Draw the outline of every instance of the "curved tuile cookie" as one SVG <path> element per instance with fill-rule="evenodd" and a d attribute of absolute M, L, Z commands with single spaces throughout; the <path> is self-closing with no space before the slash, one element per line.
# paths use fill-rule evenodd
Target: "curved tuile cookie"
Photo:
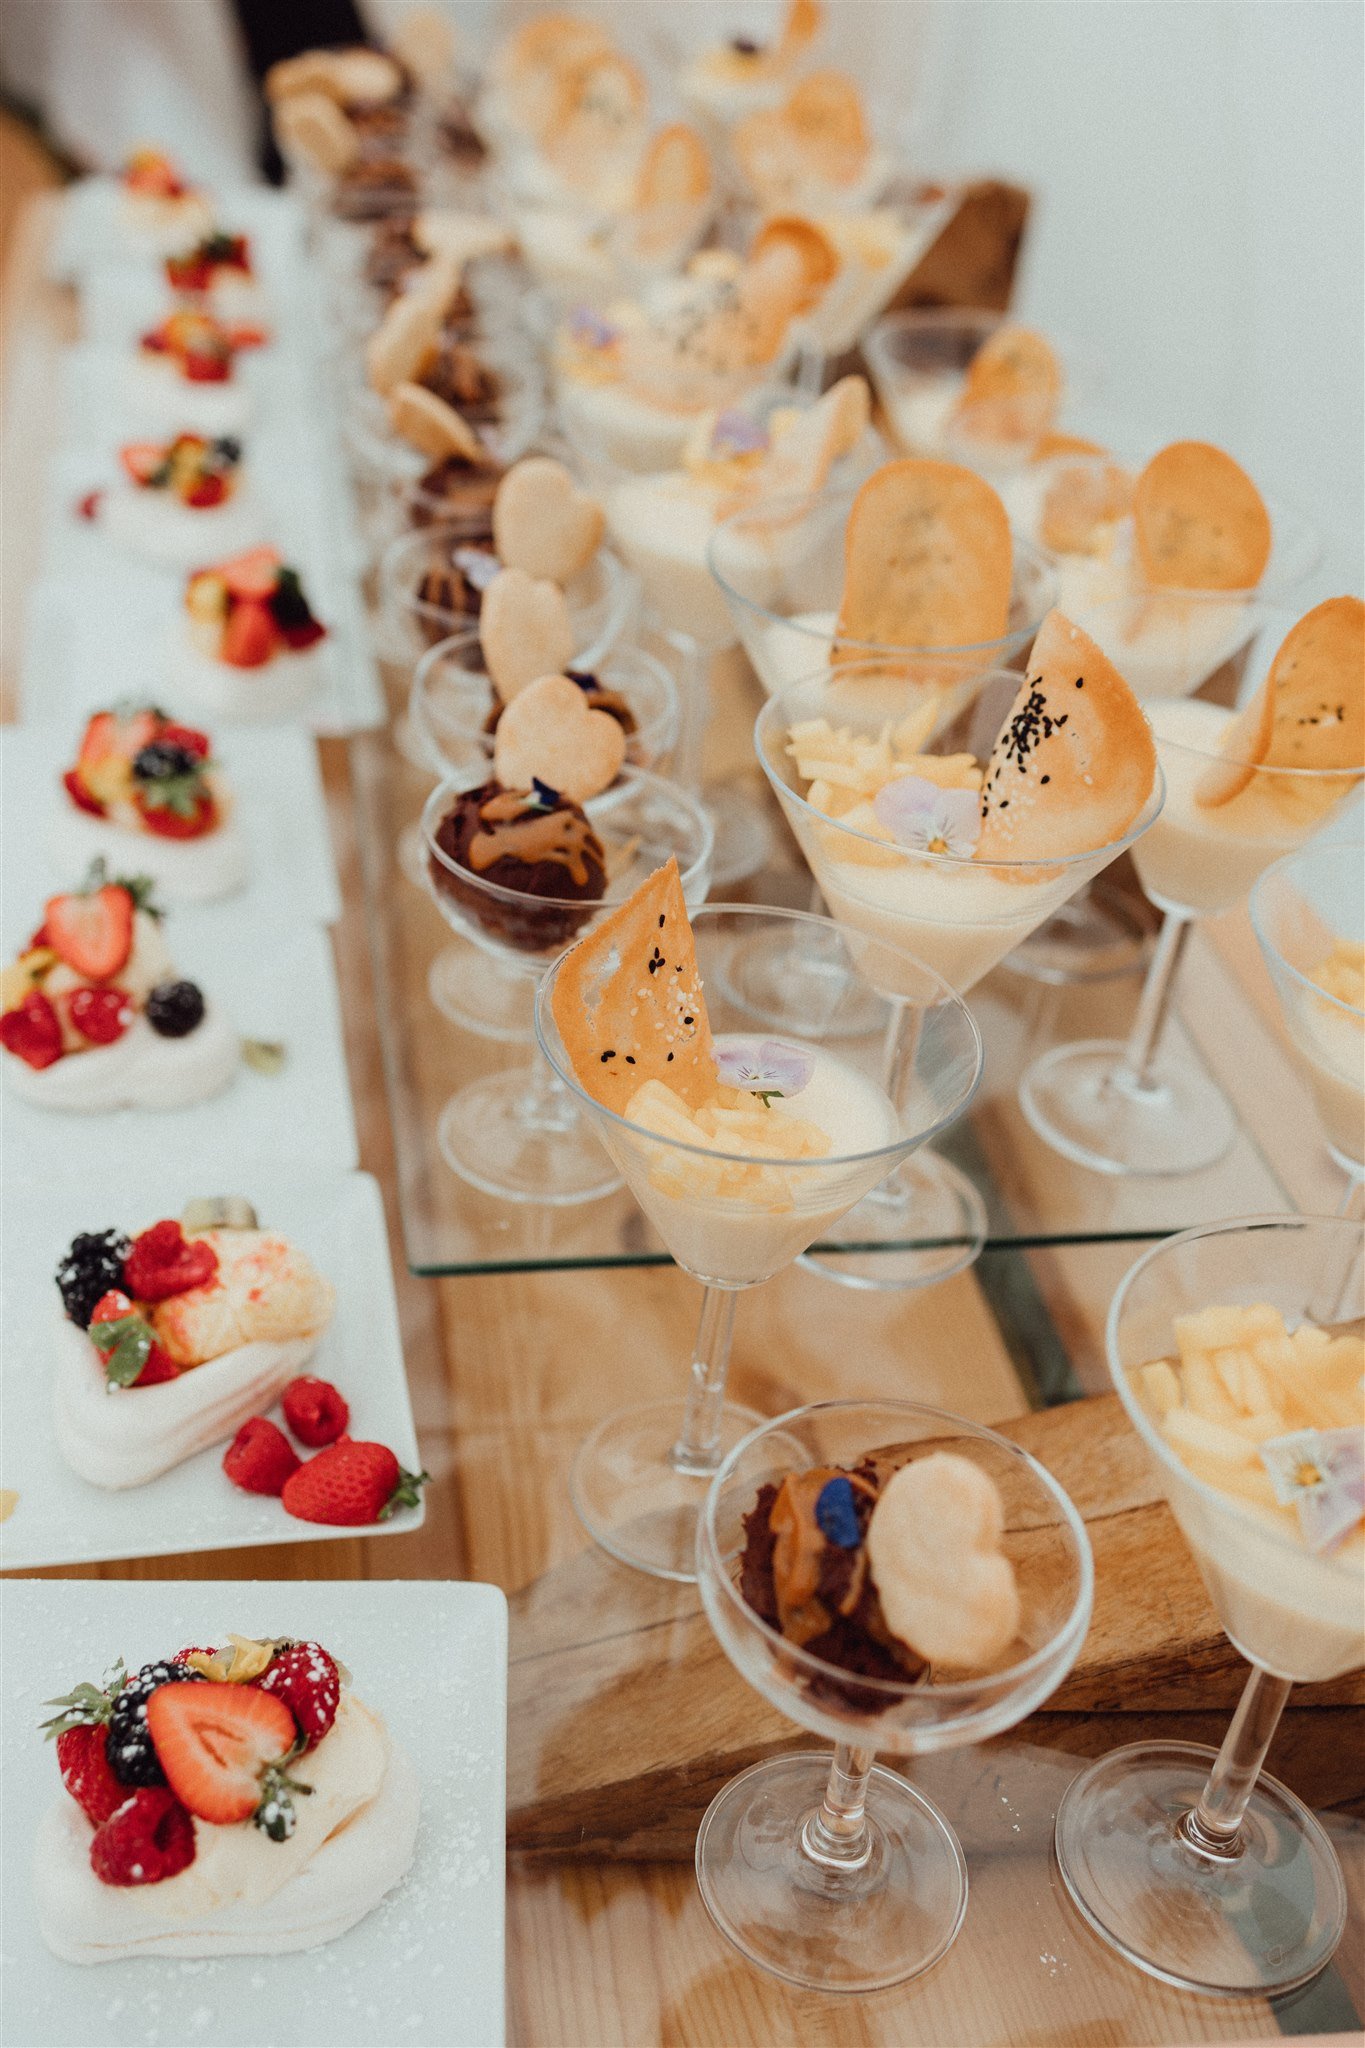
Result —
<path fill-rule="evenodd" d="M 897 1469 L 881 1491 L 866 1531 L 867 1559 L 885 1620 L 893 1633 L 931 1664 L 970 1670 L 986 1668 L 1003 1655 L 1019 1632 L 1020 1602 L 1013 1566 L 1003 1550 L 1004 1510 L 998 1487 L 975 1461 L 954 1452 L 932 1452 Z"/>
<path fill-rule="evenodd" d="M 1193 590 L 1252 590 L 1258 585 L 1272 550 L 1272 529 L 1268 513 L 1254 482 L 1227 453 L 1207 443 L 1188 441 L 1172 444 L 1153 457 L 1137 480 L 1134 496 L 1135 537 L 1140 564 L 1148 581 L 1160 587 Z"/>
<path fill-rule="evenodd" d="M 584 569 L 596 554 L 605 533 L 605 514 L 599 501 L 581 489 L 565 466 L 551 457 L 529 457 L 515 464 L 500 481 L 491 513 L 495 550 L 506 568 L 524 570 L 531 576 L 565 586 Z"/>
<path fill-rule="evenodd" d="M 267 69 L 263 81 L 264 97 L 273 106 L 296 93 L 319 92 L 334 98 L 334 76 L 331 52 L 316 48 L 276 62 Z"/>
<path fill-rule="evenodd" d="M 387 395 L 397 384 L 415 380 L 437 344 L 443 312 L 438 293 L 416 291 L 398 294 L 390 305 L 366 346 L 365 359 L 368 382 L 379 395 Z"/>
<path fill-rule="evenodd" d="M 1248 786 L 1259 766 L 1325 771 L 1365 769 L 1365 606 L 1359 598 L 1344 596 L 1325 601 L 1296 622 L 1281 645 L 1259 690 L 1225 731 L 1220 751 L 1226 759 L 1203 774 L 1196 787 L 1196 802 L 1209 809 L 1224 805 Z"/>
<path fill-rule="evenodd" d="M 455 456 L 477 467 L 490 467 L 493 459 L 469 424 L 457 410 L 425 387 L 409 382 L 402 382 L 393 387 L 388 396 L 388 414 L 393 431 L 411 446 L 435 462 Z"/>
<path fill-rule="evenodd" d="M 344 105 L 385 104 L 399 98 L 405 88 L 401 66 L 383 52 L 360 45 L 331 53 L 331 69 L 338 97 Z"/>
<path fill-rule="evenodd" d="M 658 207 L 674 208 L 693 205 L 710 197 L 713 181 L 710 154 L 700 134 L 686 123 L 676 122 L 663 127 L 654 135 L 641 160 L 637 176 L 634 205 L 642 213 Z"/>
<path fill-rule="evenodd" d="M 751 188 L 771 201 L 798 194 L 810 184 L 839 187 L 853 184 L 865 168 L 871 146 L 857 85 L 844 74 L 833 71 L 814 73 L 797 83 L 782 107 L 757 109 L 735 125 L 730 147 Z"/>
<path fill-rule="evenodd" d="M 814 222 L 795 214 L 772 217 L 761 226 L 749 251 L 748 263 L 756 268 L 767 265 L 775 276 L 791 276 L 792 310 L 801 313 L 817 303 L 840 270 L 840 260 L 832 241 Z M 799 270 L 790 273 L 785 263 L 786 251 L 795 257 Z"/>
<path fill-rule="evenodd" d="M 593 52 L 561 73 L 558 104 L 540 138 L 542 150 L 571 184 L 592 185 L 601 175 L 604 168 L 620 160 L 624 152 L 637 150 L 647 121 L 648 87 L 634 62 L 612 47 Z"/>
<path fill-rule="evenodd" d="M 981 796 L 982 826 L 974 856 L 979 861 L 1047 862 L 1100 850 L 1122 837 L 1150 799 L 1157 773 L 1157 755 L 1148 723 L 1131 688 L 1090 638 L 1054 608 L 1043 621 L 1033 646 L 1023 681 L 986 765 Z"/>
<path fill-rule="evenodd" d="M 482 256 L 500 253 L 514 248 L 515 237 L 511 230 L 491 217 L 450 209 L 436 208 L 422 210 L 414 218 L 411 231 L 414 244 L 427 255 L 464 265 Z"/>
<path fill-rule="evenodd" d="M 507 703 L 536 678 L 563 670 L 570 663 L 574 650 L 574 635 L 567 603 L 558 585 L 548 580 L 536 580 L 520 568 L 500 570 L 484 592 L 479 617 L 480 642 L 488 672 L 500 699 Z"/>
<path fill-rule="evenodd" d="M 277 104 L 273 124 L 281 152 L 287 157 L 300 158 L 330 176 L 340 175 L 350 168 L 360 152 L 359 133 L 333 98 L 319 91 L 293 92 Z"/>
<path fill-rule="evenodd" d="M 1040 436 L 1050 427 L 1061 400 L 1063 385 L 1061 366 L 1047 338 L 1033 330 L 1005 322 L 991 334 L 969 364 L 962 389 L 952 412 L 953 425 L 970 438 L 995 441 L 1028 441 Z"/>
<path fill-rule="evenodd" d="M 600 794 L 613 783 L 625 760 L 626 734 L 620 721 L 606 712 L 591 708 L 581 687 L 562 674 L 543 674 L 523 687 L 507 705 L 498 722 L 493 750 L 496 779 L 507 789 L 531 790 L 537 781 L 580 804 Z"/>
<path fill-rule="evenodd" d="M 1064 455 L 1103 457 L 1109 456 L 1111 452 L 1101 444 L 1085 437 L 1050 429 L 1041 436 L 1032 451 L 1030 459 L 1035 464 L 1045 462 Z"/>
<path fill-rule="evenodd" d="M 813 43 L 821 31 L 824 21 L 824 10 L 819 0 L 791 0 L 777 46 L 780 57 L 785 61 L 792 60 Z"/>
<path fill-rule="evenodd" d="M 756 532 L 790 523 L 802 517 L 802 507 L 791 502 L 798 497 L 807 500 L 822 488 L 834 464 L 856 446 L 870 421 L 870 393 L 864 378 L 854 375 L 840 379 L 812 406 L 795 413 L 783 431 L 776 436 L 750 484 L 720 505 L 718 516 L 724 517 L 727 511 L 754 504 L 749 527 Z M 763 516 L 764 500 L 779 497 L 785 501 L 781 510 L 768 519 Z"/>
<path fill-rule="evenodd" d="M 489 75 L 501 93 L 512 119 L 537 142 L 559 115 L 563 104 L 564 80 L 574 67 L 613 48 L 609 34 L 598 23 L 568 14 L 554 13 L 530 20 L 495 52 Z"/>
<path fill-rule="evenodd" d="M 390 41 L 393 55 L 411 76 L 422 83 L 438 83 L 449 78 L 455 67 L 456 40 L 452 24 L 444 14 L 435 7 L 417 7 L 405 13 L 394 29 Z"/>
<path fill-rule="evenodd" d="M 714 1096 L 717 1083 L 711 1030 L 676 858 L 669 859 L 566 956 L 557 973 L 550 1007 L 578 1081 L 598 1102 L 620 1114 L 644 1081 L 662 1081 L 694 1109 Z"/>
<path fill-rule="evenodd" d="M 1012 577 L 1012 545 L 1007 515 L 995 490 L 973 471 L 943 462 L 907 459 L 886 464 L 862 485 L 851 508 L 845 539 L 845 579 L 836 628 L 836 659 L 840 643 L 918 649 L 970 646 L 998 639 L 1007 629 Z"/>
<path fill-rule="evenodd" d="M 1107 458 L 1088 460 L 1080 459 L 1060 464 L 1046 486 L 1040 520 L 1040 537 L 1044 546 L 1056 553 L 1092 553 L 1102 546 L 1105 531 L 1127 516 L 1132 506 L 1133 479 L 1125 469 Z"/>

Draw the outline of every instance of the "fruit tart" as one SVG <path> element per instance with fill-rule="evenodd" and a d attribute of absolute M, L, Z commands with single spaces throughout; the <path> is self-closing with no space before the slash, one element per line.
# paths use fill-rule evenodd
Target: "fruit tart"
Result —
<path fill-rule="evenodd" d="M 138 1486 L 215 1444 L 229 1439 L 304 1370 L 333 1314 L 335 1291 L 304 1253 L 277 1234 L 259 1228 L 254 1210 L 237 1196 L 194 1201 L 179 1218 L 162 1218 L 132 1237 L 116 1228 L 77 1235 L 55 1273 L 64 1313 L 55 1333 L 54 1419 L 61 1456 L 81 1478 L 109 1490 Z"/>
<path fill-rule="evenodd" d="M 132 152 L 124 164 L 119 177 L 119 223 L 126 236 L 139 247 L 165 255 L 212 231 L 212 211 L 206 194 L 189 184 L 169 155 L 150 147 L 141 147 Z"/>
<path fill-rule="evenodd" d="M 265 338 L 257 327 L 227 326 L 208 313 L 181 307 L 142 335 L 125 377 L 127 396 L 141 414 L 172 427 L 189 426 L 208 434 L 239 434 L 250 419 L 251 400 L 237 372 L 237 356 Z"/>
<path fill-rule="evenodd" d="M 260 327 L 266 312 L 266 299 L 254 269 L 248 237 L 215 229 L 165 259 L 164 270 L 168 284 L 178 295 L 191 296 L 208 312 L 222 322 Z"/>
<path fill-rule="evenodd" d="M 195 699 L 223 718 L 275 718 L 297 708 L 318 684 L 320 664 L 317 650 L 327 631 L 312 612 L 299 574 L 274 547 L 260 546 L 220 564 L 191 573 L 185 591 L 186 632 L 175 670 Z"/>
<path fill-rule="evenodd" d="M 129 1672 L 121 1659 L 103 1678 L 45 1703 L 57 1711 L 42 1726 L 54 1748 L 64 1793 L 39 1824 L 32 1865 L 40 1929 L 49 1949 L 66 1961 L 89 1964 L 153 1955 L 188 1957 L 281 1953 L 332 1941 L 357 1923 L 404 1877 L 412 1862 L 421 1807 L 418 1774 L 377 1713 L 354 1696 L 347 1668 L 320 1642 L 295 1638 L 255 1639 L 229 1633 L 222 1647 L 188 1647 Z"/>
<path fill-rule="evenodd" d="M 48 898 L 40 926 L 0 977 L 0 1039 L 7 1082 L 13 1093 L 42 1108 L 95 1114 L 124 1108 L 175 1109 L 205 1100 L 227 1088 L 238 1068 L 241 1044 L 229 1022 L 194 983 L 178 976 L 146 878 L 108 878 L 103 861 L 95 861 L 82 888 Z"/>
<path fill-rule="evenodd" d="M 78 515 L 93 522 L 119 546 L 156 563 L 189 569 L 214 546 L 232 547 L 249 543 L 252 513 L 243 499 L 242 446 L 237 436 L 182 432 L 168 439 L 132 442 L 119 448 L 120 477 L 115 487 L 90 493 L 78 503 Z"/>
<path fill-rule="evenodd" d="M 63 794 L 49 834 L 52 860 L 69 872 L 75 855 L 134 864 L 167 902 L 210 901 L 236 893 L 248 879 L 249 861 L 246 840 L 236 822 L 232 796 L 214 762 L 209 737 L 196 728 L 176 722 L 155 706 L 126 704 L 95 712 L 87 722 L 75 762 L 61 777 Z"/>

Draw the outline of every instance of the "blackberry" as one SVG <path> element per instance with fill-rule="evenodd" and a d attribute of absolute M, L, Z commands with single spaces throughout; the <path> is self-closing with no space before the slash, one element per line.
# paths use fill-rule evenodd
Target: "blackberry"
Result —
<path fill-rule="evenodd" d="M 213 452 L 222 464 L 229 466 L 236 464 L 241 458 L 242 446 L 240 439 L 234 436 L 220 436 L 212 444 Z"/>
<path fill-rule="evenodd" d="M 305 597 L 297 571 L 287 566 L 280 569 L 276 588 L 269 601 L 270 610 L 279 628 L 302 627 L 313 623 L 313 615 Z"/>
<path fill-rule="evenodd" d="M 55 1277 L 68 1318 L 82 1328 L 88 1328 L 95 1306 L 104 1294 L 115 1289 L 122 1290 L 124 1283 L 124 1263 L 131 1248 L 129 1238 L 117 1229 L 76 1236 L 58 1266 Z"/>
<path fill-rule="evenodd" d="M 173 1039 L 187 1037 L 201 1022 L 205 1013 L 205 1002 L 201 991 L 196 984 L 187 980 L 160 983 L 151 990 L 146 1003 L 147 1021 L 158 1035 Z"/>
<path fill-rule="evenodd" d="M 198 766 L 197 758 L 186 748 L 178 744 L 164 741 L 154 741 L 141 748 L 131 765 L 134 778 L 143 782 L 158 782 L 196 773 Z"/>
<path fill-rule="evenodd" d="M 128 1679 L 116 1697 L 109 1717 L 107 1745 L 108 1763 L 121 1783 L 133 1786 L 163 1786 L 167 1781 L 152 1743 L 146 1717 L 146 1703 L 154 1691 L 164 1683 L 203 1682 L 203 1675 L 174 1661 L 159 1661 L 146 1665 Z"/>

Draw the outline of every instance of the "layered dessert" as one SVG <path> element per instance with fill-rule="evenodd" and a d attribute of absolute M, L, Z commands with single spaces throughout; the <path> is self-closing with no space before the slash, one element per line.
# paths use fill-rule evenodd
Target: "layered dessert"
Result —
<path fill-rule="evenodd" d="M 261 329 L 267 312 L 266 297 L 255 273 L 248 237 L 215 229 L 167 258 L 163 266 L 167 282 L 174 292 L 194 299 L 217 320 L 231 327 L 245 326 Z"/>
<path fill-rule="evenodd" d="M 966 320 L 960 334 L 945 331 L 938 346 L 925 349 L 922 362 L 897 361 L 894 376 L 886 375 L 882 393 L 894 437 L 908 453 L 931 457 L 954 456 L 1003 472 L 1025 462 L 1053 427 L 1065 393 L 1062 364 L 1044 334 L 1011 322 L 1001 322 L 983 339 Z"/>
<path fill-rule="evenodd" d="M 64 1796 L 42 1819 L 34 1845 L 33 1880 L 42 1939 L 63 1961 L 90 1964 L 156 1955 L 186 1958 L 285 1953 L 334 1940 L 367 1915 L 404 1876 L 413 1859 L 420 1809 L 418 1774 L 379 1716 L 355 1696 L 346 1667 L 317 1641 L 228 1636 L 222 1648 L 188 1647 L 129 1673 L 121 1660 L 98 1684 L 86 1682 L 48 1704 L 59 1710 L 43 1727 L 55 1748 Z"/>
<path fill-rule="evenodd" d="M 1286 1019 L 1330 1147 L 1341 1159 L 1365 1167 L 1365 945 L 1339 937 L 1330 951 L 1307 973 L 1313 988 L 1296 990 L 1296 1000 L 1285 1005 Z"/>
<path fill-rule="evenodd" d="M 246 840 L 235 820 L 232 794 L 212 757 L 211 742 L 204 732 L 173 720 L 155 706 L 122 705 L 94 713 L 87 722 L 75 762 L 62 776 L 64 799 L 52 825 L 52 858 L 69 867 L 73 854 L 135 866 L 167 901 L 207 902 L 237 892 L 247 880 L 249 861 Z"/>
<path fill-rule="evenodd" d="M 818 0 L 790 0 L 779 34 L 768 42 L 746 33 L 737 33 L 700 50 L 682 69 L 678 83 L 685 102 L 713 129 L 722 134 L 745 116 L 781 104 L 792 78 L 821 32 L 824 16 Z"/>
<path fill-rule="evenodd" d="M 1170 1482 L 1169 1499 L 1229 1634 L 1240 1652 L 1266 1669 L 1297 1681 L 1324 1679 L 1358 1668 L 1362 1659 L 1361 1618 L 1365 1597 L 1365 1342 L 1358 1329 L 1323 1329 L 1307 1318 L 1291 1328 L 1277 1306 L 1221 1304 L 1174 1318 L 1175 1352 L 1130 1371 L 1132 1390 L 1173 1456 L 1198 1485 Z"/>
<path fill-rule="evenodd" d="M 131 241 L 141 247 L 167 256 L 212 230 L 212 211 L 206 194 L 189 184 L 171 157 L 151 147 L 139 147 L 128 157 L 120 173 L 120 225 Z"/>
<path fill-rule="evenodd" d="M 187 569 L 217 545 L 230 548 L 249 539 L 252 513 L 242 501 L 242 446 L 237 436 L 179 433 L 170 439 L 129 443 L 118 451 L 122 476 L 117 487 L 90 494 L 80 502 L 79 515 L 92 520 L 120 547 L 158 563 Z"/>
<path fill-rule="evenodd" d="M 240 1042 L 229 1022 L 194 983 L 178 976 L 146 879 L 108 879 L 103 862 L 95 862 L 83 888 L 48 898 L 39 927 L 0 978 L 0 1037 L 7 1085 L 15 1094 L 41 1108 L 98 1114 L 123 1108 L 176 1109 L 208 1099 L 227 1087 L 239 1068 Z"/>
<path fill-rule="evenodd" d="M 177 680 L 213 713 L 228 718 L 271 718 L 297 708 L 318 685 L 321 665 L 319 647 L 328 630 L 313 614 L 299 574 L 274 547 L 262 546 L 189 576 L 185 593 L 186 633 L 175 663 Z"/>
<path fill-rule="evenodd" d="M 251 399 L 235 369 L 240 351 L 257 345 L 263 337 L 257 328 L 229 327 L 206 312 L 184 309 L 174 312 L 141 336 L 136 357 L 128 366 L 124 378 L 128 399 L 142 414 L 164 421 L 169 429 L 189 425 L 206 436 L 239 435 L 251 419 Z"/>
<path fill-rule="evenodd" d="M 132 1236 L 117 1228 L 77 1235 L 55 1274 L 64 1314 L 55 1331 L 54 1417 L 59 1450 L 70 1468 L 91 1484 L 115 1490 L 141 1485 L 214 1444 L 229 1439 L 303 1372 L 333 1314 L 335 1291 L 302 1251 L 277 1234 L 260 1229 L 251 1206 L 232 1196 L 193 1203 L 180 1219 L 164 1218 Z"/>

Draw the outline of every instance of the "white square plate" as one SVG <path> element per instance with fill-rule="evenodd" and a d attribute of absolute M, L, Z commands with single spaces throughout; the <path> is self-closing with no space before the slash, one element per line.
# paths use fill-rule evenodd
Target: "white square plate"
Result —
<path fill-rule="evenodd" d="M 18 1504 L 0 1528 L 0 1569 L 22 1569 L 283 1542 L 328 1541 L 355 1532 L 291 1518 L 277 1499 L 241 1491 L 221 1471 L 221 1443 L 140 1487 L 110 1492 L 76 1478 L 59 1455 L 52 1421 L 53 1331 L 63 1312 L 52 1275 L 75 1234 L 119 1226 L 135 1230 L 181 1211 L 194 1197 L 238 1193 L 254 1204 L 263 1227 L 276 1229 L 303 1249 L 337 1289 L 336 1312 L 306 1370 L 335 1383 L 351 1407 L 351 1435 L 388 1444 L 407 1471 L 419 1467 L 379 1188 L 368 1174 L 312 1176 L 269 1168 L 234 1174 L 229 1185 L 166 1144 L 157 1156 L 140 1160 L 96 1159 L 84 1174 L 71 1167 L 63 1178 L 8 1149 L 0 1179 L 0 1442 L 4 1446 L 0 1486 L 18 1491 Z M 421 1524 L 425 1510 L 418 1506 L 364 1531 L 369 1536 L 407 1533 Z"/>
<path fill-rule="evenodd" d="M 0 1619 L 11 1647 L 0 1745 L 6 1854 L 0 1867 L 4 1955 L 0 2034 L 17 2048 L 205 2043 L 205 2048 L 347 2048 L 399 2042 L 418 2048 L 501 2048 L 504 2032 L 505 1761 L 507 1650 L 506 1601 L 491 1585 L 417 1582 L 67 1582 L 0 1586 Z M 38 1931 L 30 1872 L 32 1843 L 41 1816 L 63 1793 L 52 1747 L 37 1732 L 49 1699 L 101 1674 L 122 1655 L 130 1670 L 191 1642 L 219 1641 L 229 1632 L 317 1639 L 351 1668 L 356 1696 L 379 1712 L 417 1769 L 422 1801 L 415 1860 L 405 1879 L 363 1921 L 333 1943 L 293 1954 L 188 1961 L 153 1957 L 89 1966 L 62 1963 L 47 1950 Z"/>
<path fill-rule="evenodd" d="M 299 728 L 215 728 L 208 722 L 213 753 L 234 793 L 236 820 L 248 844 L 252 869 L 245 889 L 222 902 L 184 907 L 176 916 L 177 927 L 191 917 L 240 914 L 261 931 L 302 922 L 336 923 L 341 907 L 324 794 L 315 741 Z M 79 713 L 64 724 L 37 724 L 0 729 L 0 817 L 3 821 L 4 928 L 11 931 L 11 914 L 20 924 L 50 892 L 81 879 L 78 869 L 58 867 L 48 842 L 52 819 L 64 816 L 68 804 L 59 777 L 74 760 L 84 722 Z M 138 869 L 139 838 L 129 833 L 122 865 L 131 873 Z"/>

